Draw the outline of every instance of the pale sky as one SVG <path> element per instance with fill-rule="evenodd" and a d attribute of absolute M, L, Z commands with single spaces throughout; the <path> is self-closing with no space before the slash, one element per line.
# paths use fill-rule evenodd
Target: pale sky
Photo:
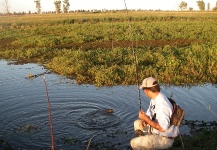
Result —
<path fill-rule="evenodd" d="M 145 9 L 150 10 L 148 9 L 158 10 L 156 9 L 165 10 L 178 10 L 179 8 L 179 4 L 183 1 L 187 2 L 188 6 L 188 8 L 192 6 L 193 10 L 198 10 L 198 7 L 196 1 L 198 0 L 125 0 L 128 9 Z M 106 9 L 125 9 L 125 5 L 124 0 L 69 0 L 70 6 L 69 10 L 76 10 L 80 9 L 84 10 L 99 9 L 97 10 Z M 34 0 L 8 0 L 9 4 L 9 10 L 11 13 L 16 12 L 26 12 L 30 11 L 32 12 L 36 12 L 36 6 Z M 41 0 L 41 11 L 55 11 L 54 0 Z M 210 8 L 212 9 L 216 4 L 216 0 L 202 0 L 204 1 L 206 5 L 206 10 L 207 8 L 207 3 L 210 3 Z M 0 12 L 5 12 L 5 10 L 3 6 L 3 4 L 5 0 L 0 0 Z"/>

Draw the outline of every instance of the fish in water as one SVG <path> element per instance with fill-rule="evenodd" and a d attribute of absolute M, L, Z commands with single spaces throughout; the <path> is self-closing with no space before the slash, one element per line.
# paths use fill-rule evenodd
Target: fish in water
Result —
<path fill-rule="evenodd" d="M 113 113 L 113 109 L 105 109 L 104 112 L 109 113 Z"/>

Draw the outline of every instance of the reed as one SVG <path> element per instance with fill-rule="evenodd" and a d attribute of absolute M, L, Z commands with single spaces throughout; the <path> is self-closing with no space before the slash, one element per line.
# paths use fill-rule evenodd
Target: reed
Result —
<path fill-rule="evenodd" d="M 45 78 L 45 76 L 43 76 L 44 83 L 46 91 L 47 100 L 48 104 L 48 113 L 50 126 L 50 130 L 52 143 L 51 149 L 54 150 L 55 149 L 54 142 L 54 136 L 53 131 L 52 118 L 51 113 L 50 102 L 48 92 L 47 86 Z"/>
<path fill-rule="evenodd" d="M 91 140 L 90 138 L 86 149 L 87 150 L 88 150 L 90 146 Z"/>
<path fill-rule="evenodd" d="M 209 110 L 217 117 L 217 114 L 212 110 L 210 105 L 206 108 Z"/>

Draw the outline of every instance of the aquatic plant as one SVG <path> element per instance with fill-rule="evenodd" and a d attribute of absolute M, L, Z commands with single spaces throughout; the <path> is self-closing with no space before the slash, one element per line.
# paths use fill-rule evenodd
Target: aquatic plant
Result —
<path fill-rule="evenodd" d="M 98 86 L 110 86 L 122 84 L 127 85 L 136 84 L 135 73 L 135 67 L 133 55 L 131 48 L 133 42 L 138 61 L 138 73 L 140 79 L 146 76 L 155 76 L 161 83 L 179 85 L 186 85 L 210 83 L 217 83 L 217 71 L 216 44 L 217 38 L 215 34 L 217 31 L 215 20 L 217 20 L 216 13 L 213 12 L 205 13 L 192 12 L 188 13 L 165 12 L 161 13 L 154 12 L 150 13 L 142 12 L 131 12 L 129 17 L 132 31 L 129 28 L 125 11 L 114 14 L 110 13 L 105 13 L 101 16 L 93 14 L 69 14 L 58 17 L 50 15 L 45 15 L 40 17 L 34 16 L 29 16 L 27 20 L 25 16 L 6 18 L 0 24 L 2 26 L 0 38 L 0 59 L 15 60 L 19 63 L 26 63 L 30 62 L 42 64 L 47 68 L 54 72 L 72 79 L 76 79 L 78 84 L 89 83 Z"/>

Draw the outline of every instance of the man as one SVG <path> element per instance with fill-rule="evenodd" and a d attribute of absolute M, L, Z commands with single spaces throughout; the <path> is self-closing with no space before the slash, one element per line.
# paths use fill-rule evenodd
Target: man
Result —
<path fill-rule="evenodd" d="M 173 108 L 172 104 L 170 102 L 166 96 L 160 92 L 160 87 L 156 79 L 152 77 L 149 77 L 144 79 L 141 86 L 140 87 L 144 92 L 147 97 L 151 98 L 150 104 L 148 109 L 146 113 L 142 110 L 139 111 L 138 115 L 139 119 L 134 122 L 134 128 L 135 132 L 140 134 L 139 137 L 133 138 L 130 142 L 131 146 L 134 150 L 153 149 L 166 149 L 172 146 L 174 139 L 179 133 L 179 128 L 178 126 L 170 125 L 170 119 L 172 114 Z"/>

